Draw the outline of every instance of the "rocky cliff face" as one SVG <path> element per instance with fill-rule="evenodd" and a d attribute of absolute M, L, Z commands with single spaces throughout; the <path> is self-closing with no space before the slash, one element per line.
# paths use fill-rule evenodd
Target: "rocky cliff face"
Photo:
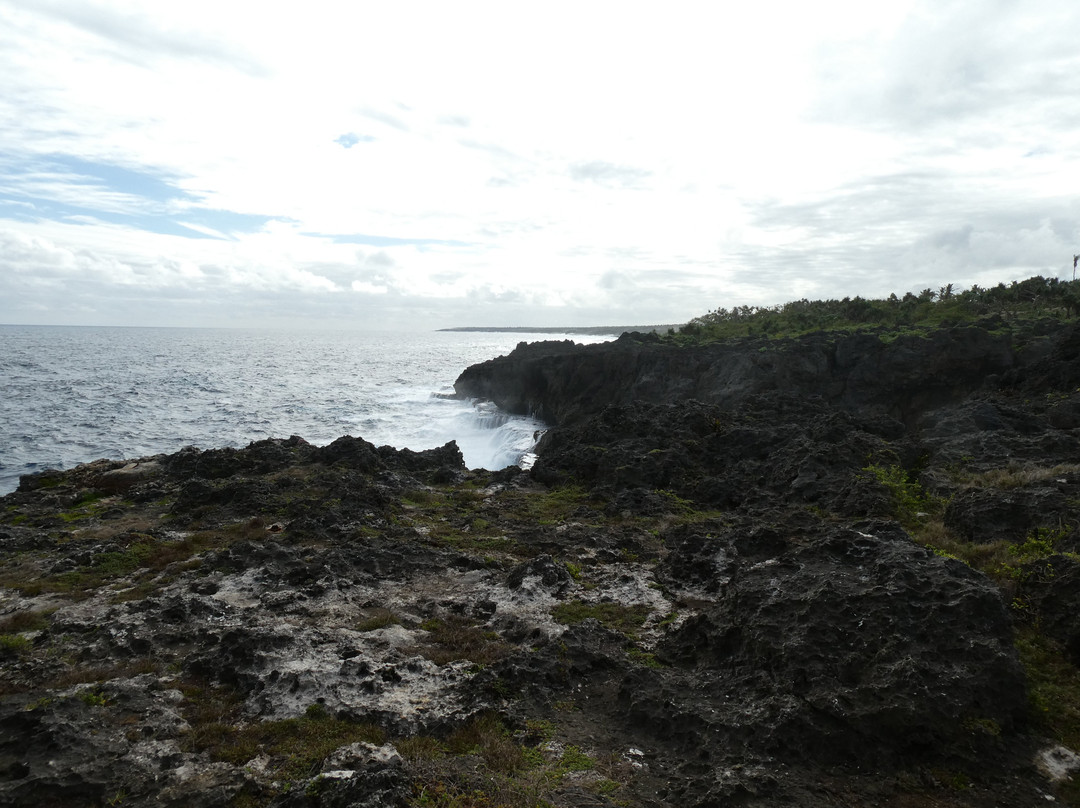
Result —
<path fill-rule="evenodd" d="M 1068 729 L 1045 706 L 1068 714 L 1080 638 L 1076 615 L 1080 474 L 1080 341 L 1074 328 L 1022 335 L 949 328 L 925 338 L 828 337 L 683 349 L 627 337 L 607 346 L 535 345 L 465 371 L 457 389 L 553 421 L 533 470 L 467 470 L 454 444 L 426 452 L 397 451 L 348 436 L 320 449 L 296 438 L 258 442 L 242 450 L 190 450 L 131 463 L 105 461 L 27 478 L 0 506 L 0 803 L 23 806 L 391 806 L 1030 805 L 1073 800 Z M 1054 658 L 1051 690 L 1030 648 Z"/>
<path fill-rule="evenodd" d="M 733 407 L 755 394 L 776 393 L 811 396 L 843 409 L 863 412 L 880 411 L 909 424 L 921 413 L 957 401 L 978 390 L 989 390 L 1048 359 L 1050 367 L 1062 368 L 1061 361 L 1076 352 L 1077 328 L 1064 331 L 1048 323 L 1023 336 L 999 327 L 1001 323 L 995 319 L 980 326 L 945 328 L 929 333 L 882 337 L 874 333 L 824 334 L 784 340 L 749 339 L 684 348 L 661 340 L 655 335 L 625 334 L 615 342 L 581 346 L 568 341 L 521 344 L 512 354 L 467 368 L 454 385 L 459 395 L 489 399 L 510 412 L 532 415 L 561 426 L 595 413 L 608 404 L 653 403 L 693 400 Z"/>

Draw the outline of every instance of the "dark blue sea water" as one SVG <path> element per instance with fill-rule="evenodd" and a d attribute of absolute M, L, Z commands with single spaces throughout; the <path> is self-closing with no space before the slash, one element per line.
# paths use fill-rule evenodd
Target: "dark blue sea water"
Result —
<path fill-rule="evenodd" d="M 563 338 L 553 335 L 441 332 L 278 332 L 265 330 L 95 327 L 0 326 L 0 495 L 16 489 L 19 475 L 50 468 L 66 468 L 100 458 L 127 459 L 172 452 L 191 444 L 201 448 L 238 447 L 263 438 L 296 435 L 321 445 L 347 434 L 399 448 L 427 449 L 456 439 L 470 467 L 499 468 L 526 461 L 540 423 L 524 418 L 512 418 L 467 401 L 444 400 L 433 394 L 451 392 L 454 380 L 467 365 L 508 353 L 520 341 Z M 596 341 L 603 338 L 573 337 L 576 341 Z"/>

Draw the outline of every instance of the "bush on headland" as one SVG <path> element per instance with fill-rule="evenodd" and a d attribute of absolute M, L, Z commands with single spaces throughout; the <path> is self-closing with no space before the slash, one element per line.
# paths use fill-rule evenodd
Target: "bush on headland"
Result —
<path fill-rule="evenodd" d="M 1035 276 L 1025 280 L 984 288 L 974 285 L 969 289 L 957 291 L 951 283 L 934 290 L 927 287 L 917 295 L 909 292 L 899 298 L 895 293 L 884 299 L 866 299 L 858 296 L 824 300 L 801 299 L 774 306 L 736 306 L 729 309 L 721 307 L 693 319 L 672 336 L 682 342 L 705 342 L 740 336 L 788 337 L 819 331 L 875 329 L 916 329 L 968 323 L 996 315 L 1004 320 L 1047 317 L 1058 318 L 1075 317 L 1080 311 L 1080 282 Z"/>

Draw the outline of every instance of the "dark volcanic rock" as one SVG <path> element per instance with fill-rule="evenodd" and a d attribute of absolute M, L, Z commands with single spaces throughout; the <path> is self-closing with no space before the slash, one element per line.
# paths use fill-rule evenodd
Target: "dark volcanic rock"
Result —
<path fill-rule="evenodd" d="M 162 689 L 152 675 L 89 686 L 79 686 L 30 703 L 21 697 L 9 697 L 0 702 L 0 761 L 8 761 L 0 778 L 0 799 L 5 805 L 44 808 L 55 806 L 93 806 L 126 803 L 160 806 L 212 806 L 226 804 L 242 787 L 246 777 L 232 767 L 219 765 L 193 770 L 194 757 L 181 751 L 174 738 L 187 726 L 176 705 L 183 697 L 178 691 Z"/>
<path fill-rule="evenodd" d="M 743 340 L 687 348 L 624 335 L 616 342 L 582 346 L 568 342 L 521 345 L 511 354 L 470 367 L 454 382 L 457 394 L 491 400 L 507 411 L 532 415 L 556 424 L 565 424 L 597 412 L 602 406 L 640 401 L 658 403 L 694 399 L 735 407 L 749 396 L 773 392 L 815 396 L 848 409 L 879 410 L 906 422 L 921 412 L 958 401 L 1023 361 L 1008 334 L 1000 335 L 978 327 L 942 329 L 925 336 L 902 336 L 886 344 L 872 334 L 824 334 L 793 340 Z"/>
<path fill-rule="evenodd" d="M 152 461 L 130 463 L 123 467 L 102 473 L 93 483 L 96 489 L 109 493 L 115 493 L 127 491 L 139 484 L 150 480 L 162 472 L 162 467 L 157 461 Z"/>
<path fill-rule="evenodd" d="M 652 688 L 625 688 L 624 696 L 631 718 L 691 750 L 713 742 L 749 748 L 763 756 L 825 764 L 855 764 L 878 768 L 904 756 L 930 754 L 971 734 L 970 727 L 986 720 L 1009 730 L 1024 722 L 1026 707 L 1024 676 L 1012 648 L 1010 622 L 997 589 L 987 579 L 959 562 L 943 559 L 914 544 L 895 524 L 869 521 L 849 528 L 816 528 L 805 525 L 767 529 L 730 528 L 713 535 L 683 535 L 657 576 L 676 593 L 691 584 L 687 595 L 713 593 L 710 604 L 662 643 L 659 653 L 681 673 L 671 682 L 657 681 Z"/>
<path fill-rule="evenodd" d="M 895 457 L 905 444 L 892 442 L 904 434 L 902 425 L 886 417 L 863 419 L 829 408 L 820 400 L 773 394 L 751 397 L 735 410 L 696 401 L 658 405 L 634 404 L 609 406 L 592 419 L 548 432 L 541 442 L 533 474 L 543 480 L 573 479 L 592 484 L 618 503 L 634 501 L 639 510 L 642 506 L 641 492 L 668 491 L 704 507 L 773 507 L 778 497 L 818 504 L 844 514 L 868 515 L 882 504 L 859 500 L 871 494 L 854 492 L 855 474 L 876 454 Z M 656 499 L 653 508 L 662 510 L 666 503 Z"/>
<path fill-rule="evenodd" d="M 983 489 L 975 489 L 958 493 L 946 507 L 944 517 L 945 525 L 967 539 L 980 543 L 1007 540 L 1014 543 L 1021 542 L 1032 531 L 1042 527 L 1058 527 L 1063 524 L 1076 523 L 1080 516 L 1066 494 L 1056 488 L 1039 486 L 1009 491 L 990 491 Z"/>
<path fill-rule="evenodd" d="M 457 389 L 551 421 L 532 470 L 467 470 L 455 443 L 416 453 L 346 436 L 319 448 L 298 437 L 126 462 L 109 460 L 25 477 L 0 511 L 0 803 L 21 806 L 339 806 L 509 804 L 668 806 L 984 806 L 1041 804 L 1068 794 L 1046 775 L 1068 771 L 1074 755 L 1029 716 L 1028 685 L 1013 644 L 1013 617 L 1050 650 L 1080 663 L 1080 573 L 1071 551 L 1080 543 L 1080 342 L 1076 328 L 1039 325 L 1021 338 L 1000 323 L 885 339 L 873 334 L 815 334 L 799 340 L 745 340 L 685 349 L 640 334 L 597 347 L 544 342 L 465 371 Z M 976 559 L 1012 553 L 992 578 L 911 538 Z"/>
<path fill-rule="evenodd" d="M 571 583 L 572 578 L 565 564 L 558 563 L 548 555 L 543 555 L 517 567 L 508 575 L 507 586 L 512 590 L 520 590 L 529 578 L 533 578 L 535 586 L 557 595 L 562 593 Z"/>
<path fill-rule="evenodd" d="M 309 808 L 313 802 L 324 808 L 381 808 L 403 804 L 409 793 L 409 782 L 402 759 L 391 745 L 376 747 L 370 743 L 359 742 L 337 749 L 323 764 L 321 772 L 315 777 L 303 792 L 292 792 L 272 803 L 273 808 Z"/>

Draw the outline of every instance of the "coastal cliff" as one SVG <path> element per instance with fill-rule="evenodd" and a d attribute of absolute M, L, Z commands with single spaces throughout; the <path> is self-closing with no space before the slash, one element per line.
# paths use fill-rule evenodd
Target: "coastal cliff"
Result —
<path fill-rule="evenodd" d="M 628 335 L 607 344 L 537 343 L 465 370 L 456 390 L 549 422 L 533 469 L 467 470 L 454 443 L 426 452 L 398 451 L 349 436 L 318 448 L 298 437 L 124 462 L 107 461 L 24 477 L 18 491 L 0 501 L 0 800 L 9 805 L 286 806 L 962 806 L 1080 804 L 1071 773 L 1080 767 L 1080 619 L 1080 328 L 1042 320 L 1019 328 L 997 320 L 912 333 L 821 333 L 786 339 L 747 338 L 687 347 L 652 335 Z"/>
<path fill-rule="evenodd" d="M 848 411 L 878 411 L 909 423 L 922 412 L 957 401 L 978 390 L 1015 385 L 1020 375 L 1046 360 L 1058 367 L 1076 352 L 1077 330 L 1064 331 L 1052 321 L 1034 325 L 1027 333 L 1012 331 L 997 317 L 980 324 L 943 328 L 913 333 L 833 332 L 783 339 L 749 338 L 685 347 L 649 334 L 626 333 L 613 343 L 582 345 L 569 341 L 520 344 L 513 353 L 465 369 L 454 386 L 462 396 L 490 399 L 509 412 L 533 415 L 558 426 L 596 413 L 604 405 L 634 402 L 663 403 L 691 399 L 732 408 L 753 395 L 774 392 L 813 397 Z"/>

